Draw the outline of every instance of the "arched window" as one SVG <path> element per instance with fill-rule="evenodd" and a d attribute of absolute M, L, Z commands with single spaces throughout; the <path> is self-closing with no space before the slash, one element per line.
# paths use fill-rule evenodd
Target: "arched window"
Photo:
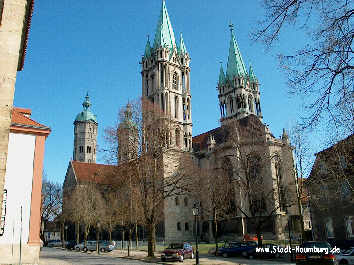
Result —
<path fill-rule="evenodd" d="M 180 231 L 181 231 L 181 223 L 179 222 L 177 222 L 177 230 Z"/>
<path fill-rule="evenodd" d="M 79 152 L 82 153 L 84 152 L 84 147 L 83 146 L 79 146 Z"/>
<path fill-rule="evenodd" d="M 91 147 L 89 146 L 87 146 L 87 153 L 91 153 Z"/>
<path fill-rule="evenodd" d="M 164 67 L 165 66 L 161 65 L 160 78 L 161 87 L 162 86 L 164 86 Z M 162 50 L 161 52 L 161 58 L 162 56 Z"/>
<path fill-rule="evenodd" d="M 249 96 L 248 99 L 249 110 L 252 114 L 253 112 L 253 101 L 251 96 Z"/>
<path fill-rule="evenodd" d="M 188 97 L 187 102 L 187 115 L 188 121 L 190 118 L 191 109 L 190 106 L 190 100 Z"/>
<path fill-rule="evenodd" d="M 163 93 L 161 93 L 161 106 L 163 113 L 165 110 L 165 102 Z"/>
<path fill-rule="evenodd" d="M 175 117 L 177 120 L 178 116 L 178 104 L 179 104 L 178 100 L 178 96 L 175 96 Z"/>
<path fill-rule="evenodd" d="M 149 89 L 148 80 L 148 76 L 147 74 L 145 80 L 146 78 L 146 96 L 150 95 L 149 94 Z"/>
<path fill-rule="evenodd" d="M 177 146 L 179 147 L 180 145 L 180 130 L 178 129 L 175 130 L 176 145 Z"/>
<path fill-rule="evenodd" d="M 179 198 L 177 197 L 175 197 L 175 205 L 178 206 L 179 204 Z"/>
<path fill-rule="evenodd" d="M 187 221 L 185 224 L 185 231 L 189 231 L 189 223 Z"/>
<path fill-rule="evenodd" d="M 234 111 L 233 104 L 233 98 L 231 97 L 229 97 L 230 112 L 231 115 Z"/>
<path fill-rule="evenodd" d="M 188 197 L 185 197 L 184 200 L 184 206 L 186 206 L 187 208 L 188 204 Z"/>
<path fill-rule="evenodd" d="M 175 71 L 173 74 L 172 84 L 172 88 L 176 90 L 179 88 L 177 88 L 178 84 L 178 79 L 177 74 Z"/>
<path fill-rule="evenodd" d="M 188 146 L 188 140 L 186 132 L 184 135 L 184 141 L 185 147 L 187 150 Z"/>

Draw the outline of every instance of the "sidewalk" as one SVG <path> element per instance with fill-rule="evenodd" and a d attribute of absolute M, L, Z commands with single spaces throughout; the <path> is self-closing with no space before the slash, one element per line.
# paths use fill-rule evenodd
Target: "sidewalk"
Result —
<path fill-rule="evenodd" d="M 200 258 L 200 265 L 237 265 L 260 264 L 279 264 L 277 265 L 286 264 L 290 264 L 285 260 L 275 262 L 263 260 L 254 260 L 242 259 L 242 261 L 236 261 L 235 259 L 225 260 L 221 257 L 217 257 L 208 255 L 202 255 Z M 162 262 L 160 258 L 160 253 L 155 253 L 155 258 L 151 258 L 147 257 L 147 251 L 138 251 L 134 250 L 130 251 L 130 257 L 127 256 L 127 250 L 115 250 L 105 255 L 133 260 L 140 260 L 146 262 L 156 264 L 175 265 L 179 263 L 167 261 L 168 262 Z M 196 259 L 185 259 L 183 264 L 191 265 L 196 263 Z"/>

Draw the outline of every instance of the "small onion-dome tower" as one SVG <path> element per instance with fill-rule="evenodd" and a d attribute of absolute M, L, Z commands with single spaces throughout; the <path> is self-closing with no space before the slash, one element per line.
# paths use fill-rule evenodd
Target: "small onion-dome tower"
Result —
<path fill-rule="evenodd" d="M 96 163 L 96 158 L 97 136 L 97 130 L 98 126 L 97 117 L 90 111 L 91 103 L 87 92 L 84 102 L 82 103 L 83 111 L 78 114 L 74 122 L 74 141 L 73 160 L 82 162 L 91 163 Z"/>

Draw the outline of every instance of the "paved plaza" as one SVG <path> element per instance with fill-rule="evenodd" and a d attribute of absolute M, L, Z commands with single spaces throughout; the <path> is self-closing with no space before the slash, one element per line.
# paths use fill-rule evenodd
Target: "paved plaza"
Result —
<path fill-rule="evenodd" d="M 40 255 L 40 265 L 61 265 L 92 264 L 99 265 L 108 264 L 112 265 L 119 264 L 124 264 L 128 265 L 135 264 L 163 264 L 167 265 L 174 264 L 181 264 L 178 262 L 160 262 L 158 253 L 156 260 L 148 260 L 142 261 L 142 259 L 146 258 L 146 252 L 140 251 L 132 251 L 130 259 L 127 256 L 127 251 L 115 250 L 109 253 L 98 255 L 94 252 L 90 253 L 85 253 L 65 250 L 58 248 L 42 248 Z M 256 265 L 270 264 L 287 265 L 294 264 L 281 259 L 276 261 L 270 260 L 251 260 L 243 258 L 227 258 L 208 256 L 202 256 L 200 259 L 200 264 L 203 265 Z M 195 260 L 187 259 L 182 263 L 190 265 L 195 264 Z"/>

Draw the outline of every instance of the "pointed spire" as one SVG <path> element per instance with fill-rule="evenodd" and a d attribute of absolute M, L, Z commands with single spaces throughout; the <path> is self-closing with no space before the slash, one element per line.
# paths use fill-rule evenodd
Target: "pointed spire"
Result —
<path fill-rule="evenodd" d="M 249 78 L 250 82 L 257 82 L 258 81 L 254 73 L 252 66 L 250 64 L 249 73 Z"/>
<path fill-rule="evenodd" d="M 246 68 L 244 63 L 234 34 L 233 27 L 234 27 L 232 23 L 230 23 L 229 28 L 230 26 L 231 36 L 228 61 L 227 67 L 227 71 L 226 75 L 229 80 L 231 80 L 236 76 L 246 76 L 247 74 Z"/>
<path fill-rule="evenodd" d="M 145 49 L 144 57 L 147 58 L 151 56 L 151 46 L 149 38 L 149 35 L 148 37 Z"/>
<path fill-rule="evenodd" d="M 225 83 L 226 79 L 224 71 L 222 65 L 222 63 L 220 63 L 221 65 L 220 67 L 219 80 L 218 84 L 221 85 L 223 85 Z"/>
<path fill-rule="evenodd" d="M 91 105 L 88 93 L 88 91 L 85 97 L 85 100 L 82 104 L 82 105 L 84 109 L 84 110 L 88 110 L 89 109 Z"/>
<path fill-rule="evenodd" d="M 178 48 L 179 55 L 180 54 L 186 54 L 187 52 L 186 46 L 185 46 L 182 34 L 181 32 L 180 37 L 180 44 Z"/>
<path fill-rule="evenodd" d="M 160 14 L 159 18 L 155 35 L 154 46 L 154 48 L 157 48 L 161 46 L 170 48 L 171 50 L 175 48 L 176 48 L 175 38 L 173 30 L 167 10 L 165 0 L 163 0 Z"/>

